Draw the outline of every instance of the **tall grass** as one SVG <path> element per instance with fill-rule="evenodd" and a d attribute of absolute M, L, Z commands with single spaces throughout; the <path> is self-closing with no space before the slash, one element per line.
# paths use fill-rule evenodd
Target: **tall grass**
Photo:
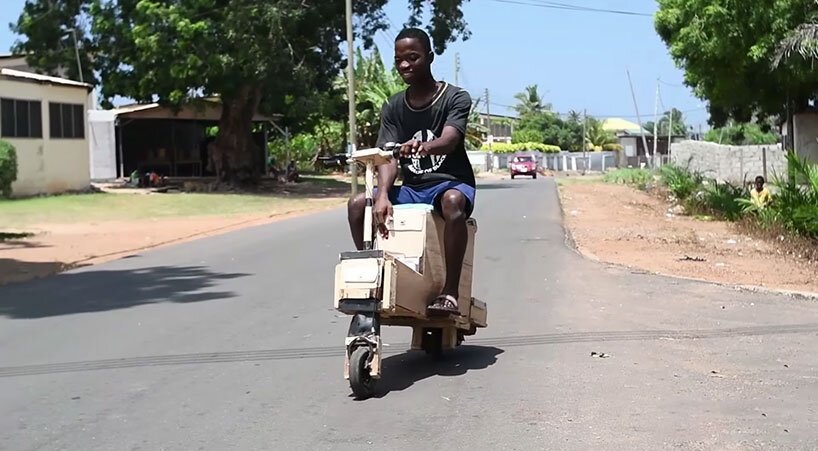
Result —
<path fill-rule="evenodd" d="M 790 152 L 787 157 L 789 172 L 789 177 L 785 178 L 777 176 L 773 180 L 779 191 L 774 195 L 771 203 L 765 207 L 758 205 L 747 199 L 743 199 L 739 201 L 744 213 L 753 217 L 763 229 L 780 228 L 791 233 L 813 239 L 818 239 L 818 165 L 812 164 Z"/>
<path fill-rule="evenodd" d="M 700 174 L 690 171 L 685 168 L 672 164 L 668 164 L 661 167 L 659 171 L 661 180 L 677 200 L 684 202 L 700 189 L 704 180 Z"/>
<path fill-rule="evenodd" d="M 652 180 L 653 177 L 651 172 L 645 169 L 629 168 L 620 168 L 606 173 L 602 180 L 606 183 L 630 185 L 644 190 Z"/>

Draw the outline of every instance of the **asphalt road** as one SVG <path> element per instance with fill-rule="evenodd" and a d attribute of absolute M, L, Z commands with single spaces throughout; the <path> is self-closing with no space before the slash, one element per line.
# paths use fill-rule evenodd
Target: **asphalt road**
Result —
<path fill-rule="evenodd" d="M 406 354 L 409 328 L 384 328 L 385 342 L 390 344 L 380 398 L 354 401 L 342 373 L 342 345 L 349 319 L 332 310 L 333 269 L 339 252 L 351 246 L 342 210 L 327 212 L 170 247 L 44 280 L 0 288 L 0 449 L 184 449 L 277 449 L 285 450 L 403 449 L 524 450 L 555 449 L 815 449 L 818 445 L 818 303 L 757 294 L 643 274 L 587 261 L 566 246 L 553 180 L 525 180 L 485 182 L 478 191 L 475 295 L 489 303 L 489 324 L 442 364 L 431 363 L 424 355 Z"/>

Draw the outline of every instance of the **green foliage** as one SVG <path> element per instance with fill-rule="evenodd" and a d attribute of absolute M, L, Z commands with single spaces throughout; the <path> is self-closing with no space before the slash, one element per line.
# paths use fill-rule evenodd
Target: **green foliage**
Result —
<path fill-rule="evenodd" d="M 0 140 L 0 196 L 5 197 L 10 197 L 12 193 L 11 184 L 17 180 L 17 173 L 18 169 L 16 149 L 8 142 Z"/>
<path fill-rule="evenodd" d="M 609 146 L 618 144 L 618 141 L 614 133 L 608 130 L 604 129 L 602 121 L 592 118 L 588 118 L 586 127 L 586 145 L 589 150 L 603 150 L 604 146 Z"/>
<path fill-rule="evenodd" d="M 661 167 L 659 171 L 660 178 L 662 182 L 674 196 L 678 200 L 684 202 L 700 188 L 704 179 L 700 174 L 690 172 L 685 168 L 672 164 L 666 164 Z"/>
<path fill-rule="evenodd" d="M 345 63 L 341 44 L 346 38 L 344 2 L 334 1 L 313 2 L 308 6 L 301 0 L 193 0 L 177 1 L 155 0 L 64 0 L 29 0 L 14 30 L 25 37 L 16 47 L 22 51 L 39 51 L 28 61 L 41 70 L 55 74 L 59 66 L 71 68 L 64 38 L 55 35 L 59 27 L 80 27 L 81 52 L 88 69 L 99 73 L 103 103 L 109 105 L 115 95 L 177 107 L 201 96 L 218 96 L 225 109 L 210 155 L 213 168 L 222 179 L 241 182 L 258 174 L 260 170 L 250 135 L 252 113 L 284 114 L 278 123 L 295 131 L 308 130 L 319 120 L 335 116 L 342 105 L 343 91 L 334 83 Z M 461 9 L 463 0 L 436 2 L 428 0 L 407 0 L 411 8 L 410 22 L 417 25 L 424 14 L 431 13 L 428 29 L 434 41 L 434 49 L 439 55 L 454 38 L 469 36 Z M 356 37 L 368 48 L 372 46 L 375 33 L 387 29 L 391 23 L 383 11 L 387 0 L 359 0 L 354 2 Z M 87 29 L 77 26 L 87 21 L 92 25 Z"/>
<path fill-rule="evenodd" d="M 669 127 L 671 124 L 671 114 L 672 116 L 672 122 L 673 134 L 677 136 L 686 135 L 687 131 L 687 126 L 684 121 L 683 113 L 679 110 L 673 107 L 670 111 L 665 111 L 662 116 L 656 124 L 657 132 L 658 136 L 667 136 Z M 654 121 L 649 121 L 643 125 L 645 129 L 653 133 L 654 129 Z"/>
<path fill-rule="evenodd" d="M 745 124 L 743 123 L 710 130 L 705 134 L 704 139 L 706 141 L 730 145 L 751 145 L 774 144 L 779 142 L 779 138 L 777 134 L 770 132 L 764 132 L 758 124 L 752 123 Z"/>
<path fill-rule="evenodd" d="M 752 117 L 778 116 L 786 113 L 788 103 L 796 113 L 806 107 L 818 85 L 808 61 L 801 59 L 789 59 L 780 66 L 772 67 L 770 62 L 774 59 L 778 45 L 812 13 L 818 10 L 816 0 L 760 0 L 742 3 L 740 8 L 731 0 L 658 0 L 659 9 L 655 16 L 655 27 L 677 65 L 685 71 L 685 84 L 691 87 L 697 96 L 709 102 L 710 122 L 712 126 L 721 127 L 731 118 L 739 122 L 749 122 Z"/>
<path fill-rule="evenodd" d="M 516 143 L 524 143 L 537 142 L 542 143 L 544 138 L 541 130 L 534 129 L 528 128 L 523 128 L 519 129 L 515 129 L 512 133 L 512 141 Z"/>
<path fill-rule="evenodd" d="M 538 91 L 538 86 L 535 84 L 527 86 L 523 92 L 518 93 L 513 97 L 517 100 L 517 104 L 514 107 L 514 109 L 520 117 L 531 115 L 538 115 L 551 110 L 551 103 L 544 103 L 542 97 Z"/>
<path fill-rule="evenodd" d="M 555 153 L 560 152 L 560 148 L 557 146 L 544 144 L 536 142 L 530 142 L 526 143 L 516 143 L 512 144 L 504 143 L 492 143 L 491 148 L 491 152 L 502 153 L 511 153 L 529 151 L 537 151 L 547 153 Z M 482 146 L 481 150 L 488 151 L 490 146 L 487 143 Z"/>
<path fill-rule="evenodd" d="M 749 193 L 748 189 L 743 186 L 737 186 L 730 183 L 717 183 L 711 182 L 701 187 L 700 190 L 686 200 L 685 206 L 689 212 L 700 214 L 705 214 L 723 218 L 732 221 L 740 219 L 744 210 L 740 201 L 748 197 Z"/>
<path fill-rule="evenodd" d="M 812 238 L 818 238 L 818 165 L 809 163 L 791 152 L 787 156 L 791 176 L 786 179 L 776 177 L 774 182 L 778 187 L 778 191 L 773 198 L 773 202 L 766 208 L 774 212 L 767 215 L 766 219 L 778 222 L 787 231 Z"/>
<path fill-rule="evenodd" d="M 621 144 L 617 143 L 612 143 L 608 144 L 604 144 L 601 149 L 604 151 L 619 151 L 623 150 L 623 146 Z"/>
<path fill-rule="evenodd" d="M 638 168 L 620 168 L 606 173 L 603 178 L 604 183 L 623 184 L 636 187 L 639 189 L 645 189 L 652 180 L 653 176 L 649 170 Z"/>

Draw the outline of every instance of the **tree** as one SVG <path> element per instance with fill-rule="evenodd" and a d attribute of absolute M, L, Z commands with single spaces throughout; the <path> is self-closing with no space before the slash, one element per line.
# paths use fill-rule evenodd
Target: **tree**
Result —
<path fill-rule="evenodd" d="M 513 97 L 517 100 L 517 104 L 513 108 L 521 118 L 522 117 L 529 115 L 542 113 L 551 109 L 551 104 L 544 104 L 542 98 L 538 92 L 538 87 L 536 84 L 527 86 L 523 92 L 518 93 Z"/>
<path fill-rule="evenodd" d="M 739 122 L 749 122 L 752 117 L 780 116 L 788 112 L 802 111 L 814 96 L 818 83 L 808 65 L 803 61 L 791 61 L 784 65 L 771 69 L 770 63 L 780 42 L 803 21 L 806 13 L 815 12 L 818 7 L 814 0 L 758 0 L 737 6 L 732 0 L 659 0 L 659 9 L 655 18 L 656 31 L 668 47 L 671 55 L 678 65 L 685 70 L 685 83 L 692 88 L 697 96 L 709 101 L 710 125 L 723 126 L 731 118 Z"/>
<path fill-rule="evenodd" d="M 657 130 L 657 134 L 660 136 L 668 136 L 668 128 L 671 124 L 671 113 L 672 115 L 672 119 L 673 135 L 686 135 L 687 131 L 687 126 L 684 121 L 683 113 L 679 110 L 673 107 L 670 111 L 665 111 L 662 116 L 656 124 Z M 654 121 L 648 121 L 642 126 L 653 134 L 654 126 Z"/>
<path fill-rule="evenodd" d="M 360 47 L 357 51 L 355 72 L 357 112 L 356 116 L 357 136 L 357 146 L 361 148 L 375 146 L 380 126 L 380 115 L 382 106 L 387 102 L 389 98 L 403 90 L 406 86 L 395 68 L 387 69 L 384 64 L 379 51 L 376 46 L 368 56 L 364 57 Z M 338 78 L 339 90 L 347 86 L 347 75 Z"/>
<path fill-rule="evenodd" d="M 764 131 L 759 124 L 751 123 L 743 123 L 739 124 L 732 124 L 723 128 L 712 129 L 705 134 L 704 140 L 706 141 L 729 145 L 752 145 L 775 144 L 779 142 L 779 136 L 774 133 Z"/>
<path fill-rule="evenodd" d="M 210 166 L 223 181 L 238 184 L 255 181 L 261 170 L 251 138 L 252 115 L 257 111 L 264 113 L 286 113 L 281 124 L 309 129 L 321 116 L 321 93 L 343 96 L 333 88 L 333 83 L 345 63 L 340 47 L 346 36 L 344 3 L 339 1 L 317 1 L 307 5 L 301 0 L 191 0 L 181 1 L 149 0 L 67 0 L 61 3 L 50 0 L 29 0 L 14 30 L 26 38 L 15 46 L 21 51 L 42 52 L 29 58 L 29 63 L 48 73 L 58 65 L 69 67 L 54 36 L 38 31 L 44 16 L 48 19 L 48 28 L 75 27 L 86 14 L 91 20 L 91 27 L 81 35 L 85 56 L 99 75 L 103 96 L 108 104 L 115 95 L 177 107 L 200 96 L 218 96 L 223 107 L 216 138 L 210 148 Z M 434 39 L 434 49 L 439 55 L 454 39 L 470 37 L 460 9 L 463 0 L 439 2 L 408 0 L 412 12 L 411 23 L 416 24 L 425 12 L 431 12 L 431 21 L 427 28 Z M 354 2 L 354 12 L 358 19 L 357 36 L 369 49 L 376 31 L 387 29 L 387 19 L 382 10 L 387 0 L 359 0 Z M 53 55 L 45 53 L 45 49 L 54 49 Z"/>
<path fill-rule="evenodd" d="M 476 98 L 473 103 L 469 114 L 465 139 L 465 143 L 467 150 L 476 150 L 481 148 L 484 138 L 488 133 L 488 128 L 480 123 L 481 116 L 480 109 L 480 104 L 483 98 Z"/>
<path fill-rule="evenodd" d="M 808 60 L 813 60 L 818 59 L 818 12 L 813 12 L 809 18 L 809 21 L 801 24 L 795 29 L 788 33 L 786 37 L 778 44 L 773 59 L 773 67 L 776 68 L 780 66 L 783 61 L 788 60 L 793 56 L 797 54 L 802 58 Z"/>
<path fill-rule="evenodd" d="M 607 145 L 617 144 L 618 142 L 617 137 L 610 131 L 605 129 L 602 121 L 592 117 L 587 118 L 586 139 L 586 143 L 589 149 L 598 150 L 602 150 Z"/>

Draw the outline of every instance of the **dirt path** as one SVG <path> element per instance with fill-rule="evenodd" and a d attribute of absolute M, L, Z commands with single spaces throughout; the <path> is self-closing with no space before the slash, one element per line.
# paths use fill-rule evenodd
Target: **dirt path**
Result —
<path fill-rule="evenodd" d="M 224 233 L 246 227 L 256 226 L 291 217 L 336 207 L 343 204 L 344 198 L 329 198 L 305 201 L 297 207 L 283 205 L 261 213 L 214 216 L 205 216 L 174 218 L 132 219 L 125 221 L 106 221 L 67 223 L 45 223 L 26 227 L 25 232 L 34 232 L 33 236 L 0 241 L 0 285 L 43 277 L 74 268 L 95 264 L 120 258 L 152 248 Z"/>
<path fill-rule="evenodd" d="M 697 279 L 730 285 L 753 286 L 785 291 L 818 293 L 818 265 L 784 254 L 772 244 L 738 233 L 730 223 L 714 221 L 703 221 L 669 213 L 669 206 L 660 199 L 626 186 L 597 183 L 568 183 L 560 186 L 560 196 L 565 214 L 565 221 L 581 253 L 595 259 L 657 273 Z"/>

